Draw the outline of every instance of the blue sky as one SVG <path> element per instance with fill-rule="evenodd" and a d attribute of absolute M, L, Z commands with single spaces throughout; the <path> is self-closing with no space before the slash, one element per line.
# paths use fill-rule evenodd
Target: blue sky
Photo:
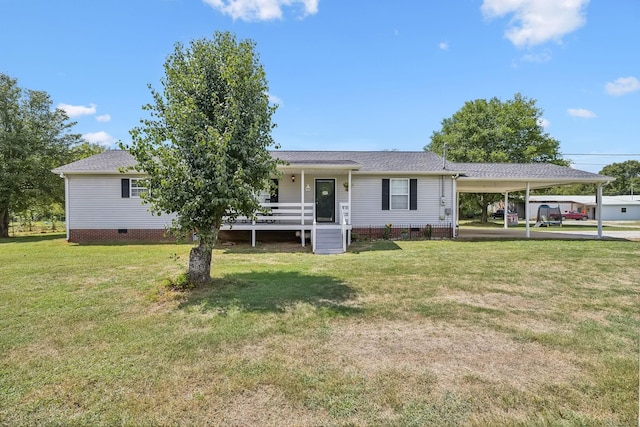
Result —
<path fill-rule="evenodd" d="M 439 1 L 411 0 L 129 0 L 0 0 L 0 71 L 18 79 L 20 87 L 48 91 L 55 105 L 66 110 L 78 124 L 74 129 L 88 140 L 113 147 L 118 140 L 129 142 L 129 131 L 144 116 L 141 106 L 151 100 L 148 84 L 159 90 L 164 60 L 173 50 L 174 43 L 210 36 L 217 30 L 234 32 L 240 39 L 253 38 L 268 76 L 271 97 L 280 105 L 274 117 L 274 137 L 283 149 L 334 150 L 422 150 L 443 120 L 458 111 L 466 101 L 495 97 L 506 100 L 518 92 L 536 100 L 543 113 L 545 130 L 561 142 L 561 151 L 580 169 L 597 172 L 606 164 L 640 158 L 640 57 L 638 45 L 640 38 L 640 0 L 461 0 Z"/>

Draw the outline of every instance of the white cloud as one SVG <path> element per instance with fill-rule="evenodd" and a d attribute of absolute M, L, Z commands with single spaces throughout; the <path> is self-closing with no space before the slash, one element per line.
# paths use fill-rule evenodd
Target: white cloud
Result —
<path fill-rule="evenodd" d="M 268 97 L 270 103 L 279 105 L 283 105 L 283 103 L 282 99 L 272 94 L 267 93 Z"/>
<path fill-rule="evenodd" d="M 76 106 L 62 103 L 58 104 L 57 108 L 62 110 L 66 112 L 69 117 L 73 117 L 85 115 L 92 115 L 96 113 L 96 104 L 89 104 L 89 106 Z"/>
<path fill-rule="evenodd" d="M 640 89 L 640 82 L 637 78 L 633 77 L 620 77 L 614 81 L 606 83 L 605 88 L 606 92 L 611 95 L 618 96 L 634 92 Z"/>
<path fill-rule="evenodd" d="M 114 145 L 115 140 L 112 136 L 107 133 L 103 131 L 98 132 L 82 134 L 82 138 L 89 142 L 109 147 Z"/>
<path fill-rule="evenodd" d="M 551 52 L 546 48 L 544 51 L 536 53 L 531 53 L 523 55 L 520 59 L 521 62 L 534 63 L 545 63 L 551 60 L 552 56 L 551 57 Z"/>
<path fill-rule="evenodd" d="M 548 119 L 544 118 L 541 117 L 538 121 L 538 125 L 545 129 L 545 130 L 551 126 L 551 123 Z"/>
<path fill-rule="evenodd" d="M 446 51 L 449 49 L 449 45 L 448 42 L 440 42 L 438 46 L 441 50 Z"/>
<path fill-rule="evenodd" d="M 484 0 L 481 9 L 484 16 L 489 19 L 502 17 L 506 15 L 513 15 L 509 27 L 505 32 L 505 37 L 518 47 L 531 46 L 542 44 L 552 40 L 560 42 L 563 36 L 576 30 L 586 23 L 585 10 L 590 0 Z"/>
<path fill-rule="evenodd" d="M 295 7 L 302 10 L 301 18 L 318 13 L 318 0 L 203 0 L 205 3 L 227 15 L 231 16 L 235 20 L 239 19 L 246 21 L 265 21 L 277 19 L 281 19 L 283 14 L 283 7 Z"/>
<path fill-rule="evenodd" d="M 107 122 L 111 121 L 111 117 L 109 114 L 106 114 L 102 115 L 96 116 L 96 120 L 99 122 Z"/>
<path fill-rule="evenodd" d="M 570 116 L 587 119 L 592 119 L 597 117 L 597 115 L 593 112 L 589 110 L 580 108 L 578 109 L 570 108 L 567 110 Z"/>

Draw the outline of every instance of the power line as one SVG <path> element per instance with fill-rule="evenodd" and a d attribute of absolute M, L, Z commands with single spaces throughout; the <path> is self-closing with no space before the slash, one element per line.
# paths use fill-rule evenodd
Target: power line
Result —
<path fill-rule="evenodd" d="M 600 156 L 604 157 L 621 156 L 632 157 L 636 156 L 640 156 L 640 154 L 626 154 L 620 153 L 606 154 L 596 153 L 598 154 L 580 153 L 564 153 L 561 155 L 568 156 Z"/>

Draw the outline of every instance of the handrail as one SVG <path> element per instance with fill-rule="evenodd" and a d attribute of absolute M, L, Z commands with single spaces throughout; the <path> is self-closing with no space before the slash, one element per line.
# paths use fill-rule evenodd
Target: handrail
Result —
<path fill-rule="evenodd" d="M 346 252 L 347 244 L 347 216 L 346 212 L 348 212 L 349 208 L 348 204 L 340 203 L 340 214 L 341 232 L 342 240 L 343 252 Z"/>
<path fill-rule="evenodd" d="M 316 253 L 316 233 L 317 229 L 316 214 L 316 204 L 312 202 L 312 231 L 311 229 L 312 251 L 314 253 Z"/>
<path fill-rule="evenodd" d="M 311 235 L 312 251 L 314 254 L 316 251 L 316 234 L 317 224 L 315 220 L 313 222 Z"/>

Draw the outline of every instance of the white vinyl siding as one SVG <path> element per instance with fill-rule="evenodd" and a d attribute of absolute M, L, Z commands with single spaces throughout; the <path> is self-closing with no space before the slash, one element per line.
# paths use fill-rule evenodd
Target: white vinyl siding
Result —
<path fill-rule="evenodd" d="M 67 201 L 69 205 L 69 229 L 162 229 L 171 222 L 175 215 L 154 216 L 150 213 L 147 205 L 142 203 L 141 198 L 123 198 L 121 192 L 121 178 L 132 178 L 125 175 L 67 175 L 69 186 L 69 197 Z"/>
<path fill-rule="evenodd" d="M 442 183 L 439 176 L 414 177 L 418 179 L 417 210 L 382 210 L 381 203 L 381 182 L 384 177 L 379 175 L 366 175 L 354 174 L 352 178 L 352 219 L 352 226 L 383 226 L 388 223 L 405 225 L 416 224 L 446 224 L 452 222 L 452 215 L 445 215 L 445 208 L 452 208 L 453 204 L 451 195 L 452 189 L 452 183 L 451 178 L 445 178 L 445 205 L 441 204 Z"/>

